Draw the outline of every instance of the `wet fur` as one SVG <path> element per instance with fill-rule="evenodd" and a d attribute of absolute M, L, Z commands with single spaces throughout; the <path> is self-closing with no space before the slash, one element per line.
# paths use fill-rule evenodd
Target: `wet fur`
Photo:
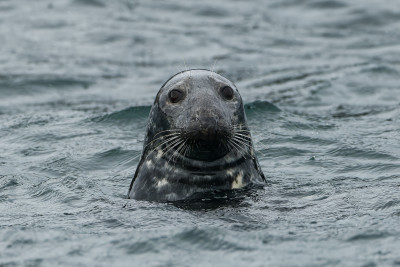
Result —
<path fill-rule="evenodd" d="M 206 70 L 192 70 L 176 74 L 165 82 L 158 93 L 150 113 L 146 136 L 142 156 L 130 186 L 128 197 L 137 199 L 157 201 L 171 201 L 185 199 L 196 193 L 210 191 L 218 189 L 234 189 L 243 187 L 253 182 L 261 182 L 266 180 L 255 156 L 250 133 L 247 126 L 242 100 L 234 84 L 225 78 L 213 72 Z M 189 144 L 188 140 L 190 131 L 201 131 L 201 126 L 205 117 L 211 117 L 218 122 L 217 126 L 225 131 L 217 142 L 221 146 L 216 152 L 224 149 L 228 152 L 220 158 L 216 157 L 211 160 L 199 160 L 190 156 L 197 144 Z M 187 99 L 178 104 L 171 104 L 166 97 L 168 91 L 175 88 L 179 88 L 187 91 Z M 235 90 L 235 98 L 230 102 L 219 99 L 218 88 L 227 84 Z M 210 157 L 216 155 L 210 153 Z"/>

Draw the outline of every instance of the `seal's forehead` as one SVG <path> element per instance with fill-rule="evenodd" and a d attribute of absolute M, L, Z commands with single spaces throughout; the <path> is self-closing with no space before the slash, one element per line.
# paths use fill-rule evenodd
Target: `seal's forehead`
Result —
<path fill-rule="evenodd" d="M 161 88 L 169 87 L 183 82 L 184 83 L 189 80 L 198 81 L 211 80 L 219 83 L 223 83 L 229 85 L 234 86 L 234 84 L 226 78 L 215 72 L 207 70 L 197 69 L 193 69 L 195 70 L 189 70 L 178 73 L 170 78 L 171 79 L 167 80 Z"/>

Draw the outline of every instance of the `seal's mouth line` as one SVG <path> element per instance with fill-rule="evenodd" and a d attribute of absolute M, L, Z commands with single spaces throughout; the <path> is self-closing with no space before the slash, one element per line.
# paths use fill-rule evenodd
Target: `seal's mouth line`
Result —
<path fill-rule="evenodd" d="M 176 164 L 179 164 L 179 166 L 183 166 L 181 168 L 193 171 L 196 170 L 202 173 L 206 170 L 210 171 L 213 170 L 218 171 L 222 169 L 227 169 L 232 166 L 236 166 L 247 159 L 234 153 L 234 151 L 230 151 L 224 155 L 219 158 L 212 160 L 201 160 L 197 158 L 190 158 L 185 156 L 179 155 L 176 159 Z"/>
<path fill-rule="evenodd" d="M 179 157 L 177 157 L 177 161 L 178 160 L 181 162 L 190 163 L 188 162 L 193 163 L 193 161 L 197 162 L 198 164 L 202 163 L 203 164 L 205 163 L 213 165 L 212 163 L 218 162 L 224 159 L 231 151 L 229 151 L 229 152 L 219 157 L 209 158 L 205 157 L 203 158 L 186 156 L 184 155 L 179 155 Z M 191 165 L 193 164 L 188 164 Z"/>

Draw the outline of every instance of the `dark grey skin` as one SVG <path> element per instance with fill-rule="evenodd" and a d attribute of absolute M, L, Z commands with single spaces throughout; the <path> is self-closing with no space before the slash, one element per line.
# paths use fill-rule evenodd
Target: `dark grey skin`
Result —
<path fill-rule="evenodd" d="M 155 201 L 174 201 L 190 198 L 193 194 L 221 189 L 235 189 L 244 187 L 251 183 L 265 182 L 265 177 L 262 172 L 254 152 L 251 136 L 247 124 L 242 99 L 235 85 L 224 77 L 212 71 L 195 69 L 178 73 L 169 79 L 160 89 L 151 110 L 142 155 L 129 189 L 128 197 L 133 199 Z"/>

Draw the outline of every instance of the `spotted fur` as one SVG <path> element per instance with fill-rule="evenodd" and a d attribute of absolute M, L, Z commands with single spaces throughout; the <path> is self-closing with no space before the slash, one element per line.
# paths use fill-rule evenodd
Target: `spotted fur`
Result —
<path fill-rule="evenodd" d="M 141 200 L 160 201 L 172 201 L 185 199 L 196 193 L 206 192 L 218 189 L 238 189 L 254 182 L 264 182 L 265 178 L 255 156 L 250 133 L 247 124 L 242 99 L 235 85 L 224 77 L 214 72 L 206 70 L 188 70 L 172 76 L 160 89 L 150 112 L 146 136 L 142 155 L 129 189 L 128 197 Z M 185 98 L 177 103 L 171 102 L 170 90 L 178 90 L 185 94 Z M 233 97 L 226 100 L 220 91 L 225 87 L 233 88 Z M 192 134 L 206 136 L 206 141 L 192 140 Z M 209 133 L 211 127 L 214 132 Z"/>

